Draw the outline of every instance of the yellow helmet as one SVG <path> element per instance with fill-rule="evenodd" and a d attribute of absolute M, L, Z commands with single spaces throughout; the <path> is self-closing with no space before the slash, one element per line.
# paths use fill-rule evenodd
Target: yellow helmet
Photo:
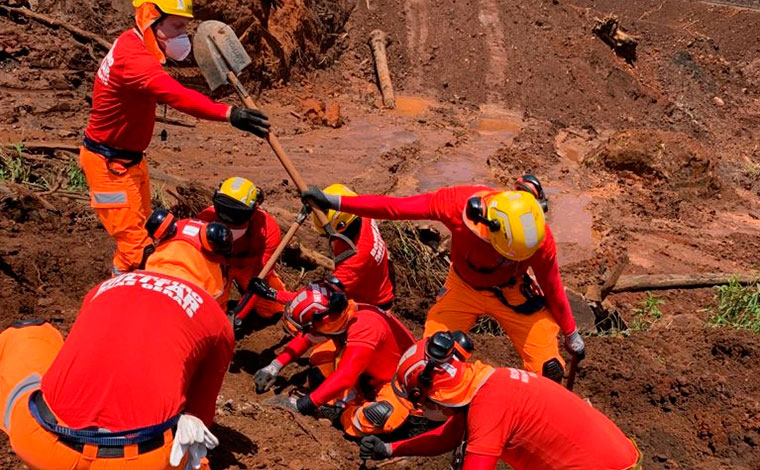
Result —
<path fill-rule="evenodd" d="M 218 217 L 223 222 L 235 226 L 239 226 L 248 222 L 256 209 L 263 199 L 263 192 L 251 181 L 245 178 L 239 177 L 232 177 L 223 181 L 219 187 L 215 192 L 213 198 L 213 204 Z"/>
<path fill-rule="evenodd" d="M 189 18 L 193 18 L 193 11 L 192 0 L 133 0 L 132 4 L 135 9 L 146 3 L 153 3 L 162 13 L 169 15 L 176 15 Z"/>
<path fill-rule="evenodd" d="M 545 236 L 546 227 L 543 210 L 536 199 L 532 194 L 522 191 L 505 191 L 481 196 L 475 196 L 468 201 L 465 214 L 468 219 L 476 224 L 482 224 L 481 236 L 488 239 L 496 251 L 506 258 L 515 261 L 522 261 L 531 257 L 540 247 Z"/>
<path fill-rule="evenodd" d="M 328 221 L 337 233 L 342 233 L 353 221 L 357 219 L 356 215 L 346 213 L 330 209 L 326 214 Z M 324 193 L 329 195 L 344 196 L 357 196 L 357 194 L 346 186 L 342 184 L 332 184 L 323 190 Z M 316 216 L 314 213 L 313 219 L 315 230 L 324 236 L 326 233 Z"/>

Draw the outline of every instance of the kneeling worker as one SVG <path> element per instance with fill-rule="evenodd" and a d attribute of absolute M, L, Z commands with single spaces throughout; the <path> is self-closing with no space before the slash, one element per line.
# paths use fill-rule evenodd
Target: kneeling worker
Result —
<path fill-rule="evenodd" d="M 402 357 L 392 383 L 395 393 L 428 415 L 442 413 L 451 417 L 442 426 L 412 438 L 388 444 L 374 436 L 363 437 L 359 453 L 363 459 L 384 459 L 392 456 L 437 455 L 456 449 L 464 439 L 463 470 L 492 470 L 502 460 L 515 470 L 640 470 L 642 457 L 636 445 L 607 417 L 574 394 L 551 380 L 523 370 L 508 368 L 496 369 L 479 361 L 467 362 L 472 350 L 470 339 L 460 331 L 451 333 L 446 330 L 416 343 Z"/>
<path fill-rule="evenodd" d="M 164 232 L 146 270 L 119 275 L 96 286 L 86 295 L 77 318 L 65 342 L 59 332 L 47 322 L 18 323 L 0 334 L 0 402 L 3 406 L 2 430 L 8 433 L 13 450 L 26 465 L 37 470 L 80 469 L 128 469 L 155 470 L 208 468 L 205 451 L 219 443 L 208 429 L 214 418 L 216 399 L 233 352 L 234 340 L 230 323 L 210 292 L 221 292 L 223 276 L 216 258 L 228 249 L 232 239 L 225 226 L 194 221 L 173 222 L 166 212 L 150 219 L 149 227 Z"/>
<path fill-rule="evenodd" d="M 198 219 L 210 222 L 220 222 L 230 228 L 234 240 L 231 252 L 226 260 L 229 267 L 229 278 L 241 289 L 246 289 L 252 278 L 258 274 L 273 254 L 281 240 L 280 228 L 275 218 L 260 207 L 264 198 L 263 193 L 252 181 L 241 177 L 233 177 L 224 180 L 214 194 L 212 206 L 205 209 L 198 215 Z M 254 296 L 238 314 L 235 320 L 238 325 L 252 311 L 265 318 L 269 318 L 282 311 L 284 307 L 283 303 Z M 279 291 L 285 289 L 285 285 L 273 269 L 265 278 L 268 284 Z M 229 295 L 228 288 L 220 300 L 225 306 Z"/>
<path fill-rule="evenodd" d="M 402 352 L 415 342 L 412 334 L 392 315 L 376 307 L 348 300 L 337 278 L 328 278 L 326 282 L 310 285 L 295 294 L 294 298 L 286 305 L 285 318 L 300 333 L 290 341 L 283 352 L 267 366 L 255 373 L 256 391 L 262 393 L 270 388 L 283 367 L 304 354 L 311 346 L 329 340 L 336 344 L 332 365 L 333 371 L 320 367 L 325 379 L 310 393 L 298 399 L 289 398 L 282 404 L 305 414 L 313 414 L 320 406 L 332 404 L 345 407 L 339 420 L 347 434 L 358 437 L 368 434 L 389 433 L 403 424 L 410 413 L 408 408 L 402 405 L 393 393 L 390 382 Z M 317 363 L 325 364 L 322 357 Z"/>

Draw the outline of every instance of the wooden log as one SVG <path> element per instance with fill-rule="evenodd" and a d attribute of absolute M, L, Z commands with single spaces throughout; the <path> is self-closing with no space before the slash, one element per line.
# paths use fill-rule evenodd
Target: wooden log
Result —
<path fill-rule="evenodd" d="M 387 35 L 382 31 L 378 29 L 371 32 L 369 41 L 375 62 L 375 65 L 384 106 L 391 109 L 395 108 L 395 97 L 391 80 L 387 59 L 386 47 L 387 41 Z"/>
<path fill-rule="evenodd" d="M 294 258 L 303 263 L 318 267 L 322 267 L 331 271 L 335 270 L 335 264 L 330 258 L 314 250 L 308 248 L 297 242 L 289 244 L 288 250 L 292 254 L 288 257 L 292 259 Z"/>
<path fill-rule="evenodd" d="M 652 290 L 685 289 L 710 287 L 714 286 L 727 284 L 735 278 L 742 284 L 750 284 L 756 282 L 760 279 L 760 273 L 746 274 L 706 273 L 690 274 L 685 275 L 673 274 L 631 275 L 620 276 L 620 278 L 611 290 L 613 292 L 630 292 Z"/>
<path fill-rule="evenodd" d="M 79 153 L 80 149 L 80 144 L 72 141 L 21 141 L 22 150 L 33 152 L 39 152 L 61 150 L 70 152 Z M 16 149 L 16 145 L 10 144 L 3 144 L 3 147 L 13 150 Z"/>
<path fill-rule="evenodd" d="M 0 8 L 10 12 L 16 13 L 44 24 L 55 28 L 60 27 L 70 32 L 76 37 L 96 44 L 107 51 L 111 49 L 111 43 L 103 38 L 93 33 L 87 31 L 58 19 L 32 11 L 25 7 L 11 7 L 0 4 Z"/>

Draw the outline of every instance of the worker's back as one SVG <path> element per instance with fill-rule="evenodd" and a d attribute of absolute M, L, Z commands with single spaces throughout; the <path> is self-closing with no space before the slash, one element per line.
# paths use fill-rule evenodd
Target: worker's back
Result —
<path fill-rule="evenodd" d="M 78 317 L 59 354 L 42 380 L 42 390 L 45 399 L 62 424 L 75 429 L 90 427 L 104 428 L 113 431 L 131 429 L 163 423 L 184 410 L 200 418 L 209 424 L 213 418 L 215 399 L 232 354 L 234 342 L 231 326 L 215 300 L 202 289 L 191 283 L 168 275 L 142 271 L 122 275 L 102 283 L 89 292 L 84 301 Z"/>

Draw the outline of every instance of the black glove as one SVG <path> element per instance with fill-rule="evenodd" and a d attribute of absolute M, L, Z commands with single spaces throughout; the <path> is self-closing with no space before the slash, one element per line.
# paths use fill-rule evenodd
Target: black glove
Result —
<path fill-rule="evenodd" d="M 259 110 L 237 107 L 233 107 L 230 116 L 230 123 L 235 127 L 241 130 L 252 133 L 258 137 L 265 138 L 269 133 L 270 124 L 266 115 Z"/>
<path fill-rule="evenodd" d="M 322 190 L 315 186 L 311 186 L 301 194 L 301 198 L 304 205 L 310 205 L 313 203 L 324 212 L 330 209 L 339 209 L 340 203 L 340 196 L 330 195 L 325 194 Z"/>
<path fill-rule="evenodd" d="M 261 298 L 272 301 L 275 301 L 277 296 L 277 290 L 269 286 L 267 282 L 263 279 L 257 277 L 253 277 L 249 282 L 247 289 L 250 292 Z"/>
<path fill-rule="evenodd" d="M 390 444 L 386 443 L 376 436 L 366 436 L 361 439 L 360 446 L 360 458 L 363 460 L 373 459 L 374 460 L 380 460 L 390 458 L 392 453 Z"/>
<path fill-rule="evenodd" d="M 296 407 L 299 412 L 305 415 L 311 415 L 315 413 L 317 409 L 317 407 L 311 399 L 308 394 L 299 398 L 296 402 Z"/>

